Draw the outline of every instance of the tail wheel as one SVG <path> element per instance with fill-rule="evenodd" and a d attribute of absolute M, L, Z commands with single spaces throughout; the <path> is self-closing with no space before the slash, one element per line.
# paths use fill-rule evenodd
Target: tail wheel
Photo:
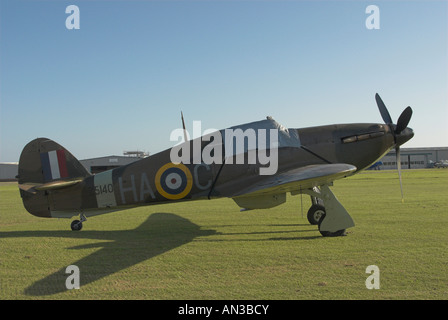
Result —
<path fill-rule="evenodd" d="M 78 220 L 74 220 L 73 222 L 72 220 L 71 226 L 71 230 L 74 231 L 80 231 L 82 228 L 82 222 Z"/>

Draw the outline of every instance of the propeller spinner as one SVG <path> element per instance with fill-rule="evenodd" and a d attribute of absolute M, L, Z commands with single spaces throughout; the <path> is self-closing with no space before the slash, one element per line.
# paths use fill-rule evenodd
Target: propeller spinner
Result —
<path fill-rule="evenodd" d="M 393 124 L 391 117 L 384 103 L 378 93 L 375 96 L 375 97 L 380 113 L 385 123 L 389 126 L 394 137 L 395 146 L 396 154 L 396 159 L 399 177 L 401 192 L 402 202 L 404 202 L 403 189 L 402 185 L 401 170 L 401 165 L 400 146 L 412 138 L 414 134 L 413 130 L 407 127 L 409 123 L 413 113 L 412 108 L 408 106 L 401 114 L 398 119 L 397 124 Z"/>

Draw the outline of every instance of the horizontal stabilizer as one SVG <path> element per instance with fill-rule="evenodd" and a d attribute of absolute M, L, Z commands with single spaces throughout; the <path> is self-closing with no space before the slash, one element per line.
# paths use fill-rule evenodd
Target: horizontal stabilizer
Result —
<path fill-rule="evenodd" d="M 66 188 L 77 184 L 82 181 L 84 180 L 82 179 L 77 179 L 75 180 L 63 180 L 55 181 L 35 186 L 34 188 L 39 191 L 50 190 L 54 190 Z"/>

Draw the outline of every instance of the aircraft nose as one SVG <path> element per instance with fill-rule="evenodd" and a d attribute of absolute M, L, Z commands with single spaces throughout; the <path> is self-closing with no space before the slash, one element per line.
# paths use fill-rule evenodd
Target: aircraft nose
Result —
<path fill-rule="evenodd" d="M 399 147 L 400 146 L 408 141 L 414 136 L 414 132 L 411 128 L 407 127 L 401 132 L 397 135 L 396 136 L 396 143 Z"/>

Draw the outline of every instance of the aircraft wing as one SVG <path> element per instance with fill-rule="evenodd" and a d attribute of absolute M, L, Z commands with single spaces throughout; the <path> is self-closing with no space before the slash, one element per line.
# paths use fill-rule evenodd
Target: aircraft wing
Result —
<path fill-rule="evenodd" d="M 242 204 L 248 201 L 251 203 L 256 202 L 265 201 L 267 196 L 274 196 L 277 202 L 283 200 L 276 197 L 283 195 L 287 192 L 297 192 L 330 183 L 335 180 L 343 178 L 352 175 L 357 169 L 355 166 L 347 164 L 322 164 L 320 165 L 311 165 L 286 171 L 276 175 L 266 176 L 262 179 L 248 187 L 237 191 L 231 196 L 238 204 Z"/>

